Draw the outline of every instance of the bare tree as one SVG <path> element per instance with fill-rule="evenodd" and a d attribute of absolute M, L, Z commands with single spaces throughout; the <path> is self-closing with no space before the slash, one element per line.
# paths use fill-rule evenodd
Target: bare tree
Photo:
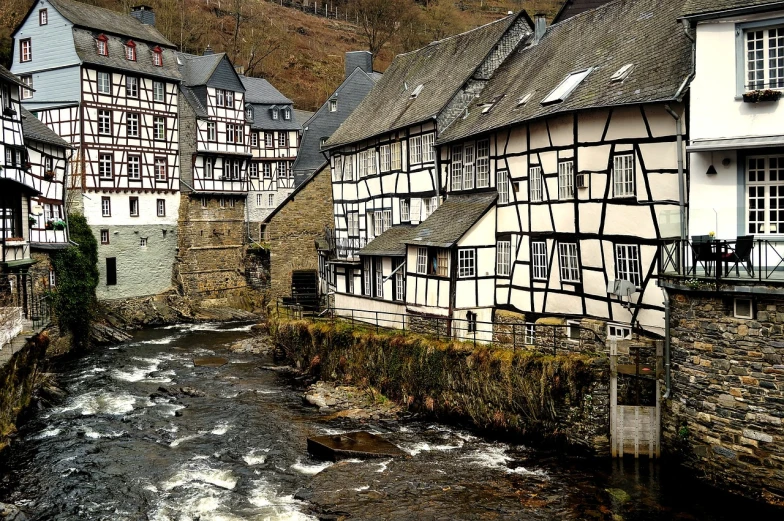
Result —
<path fill-rule="evenodd" d="M 406 23 L 410 17 L 414 16 L 414 6 L 411 0 L 357 0 L 354 4 L 357 14 L 360 32 L 364 38 L 370 52 L 377 55 L 383 46 L 394 37 L 402 25 Z"/>

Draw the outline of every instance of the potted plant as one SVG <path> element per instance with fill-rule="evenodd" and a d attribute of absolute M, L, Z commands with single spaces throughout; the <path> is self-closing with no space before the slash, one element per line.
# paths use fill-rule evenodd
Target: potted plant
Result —
<path fill-rule="evenodd" d="M 54 228 L 54 221 L 50 219 L 45 224 L 45 229 L 48 230 L 53 230 Z"/>
<path fill-rule="evenodd" d="M 54 179 L 54 173 L 52 170 L 48 170 L 44 172 L 44 178 L 49 181 L 50 181 Z"/>
<path fill-rule="evenodd" d="M 759 89 L 746 92 L 743 95 L 743 101 L 747 103 L 771 102 L 780 100 L 782 92 L 778 90 L 768 89 Z"/>
<path fill-rule="evenodd" d="M 24 241 L 24 237 L 10 237 L 5 239 L 6 243 L 17 242 L 22 242 Z"/>
<path fill-rule="evenodd" d="M 37 222 L 37 218 L 33 215 L 29 215 L 28 218 L 28 222 L 30 227 L 31 227 L 35 226 Z"/>
<path fill-rule="evenodd" d="M 61 219 L 58 219 L 53 222 L 53 226 L 54 230 L 65 230 L 66 226 L 66 222 Z"/>

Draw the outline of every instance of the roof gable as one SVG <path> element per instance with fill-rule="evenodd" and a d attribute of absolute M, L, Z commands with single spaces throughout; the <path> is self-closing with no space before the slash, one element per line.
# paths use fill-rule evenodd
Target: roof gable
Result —
<path fill-rule="evenodd" d="M 47 126 L 42 123 L 39 119 L 22 106 L 21 112 L 23 133 L 26 140 L 37 141 L 65 148 L 72 148 L 71 145 L 64 140 Z"/>
<path fill-rule="evenodd" d="M 612 0 L 565 0 L 552 22 L 554 24 L 558 23 L 588 10 L 599 7 L 611 1 Z"/>
<path fill-rule="evenodd" d="M 245 88 L 239 76 L 225 53 L 208 54 L 201 56 L 178 52 L 177 56 L 179 70 L 182 76 L 183 82 L 187 87 L 194 87 L 205 86 L 230 90 L 237 92 L 245 92 Z"/>
<path fill-rule="evenodd" d="M 772 0 L 688 0 L 684 6 L 681 15 L 688 18 L 695 17 L 708 16 L 712 14 L 717 14 L 728 11 L 742 11 L 746 10 L 750 11 L 767 10 L 784 9 L 784 2 Z"/>
<path fill-rule="evenodd" d="M 244 76 L 239 76 L 246 90 L 246 103 L 291 105 L 293 102 L 285 96 L 266 80 L 267 79 Z"/>
<path fill-rule="evenodd" d="M 404 240 L 405 244 L 448 248 L 452 246 L 493 206 L 497 198 L 497 192 L 488 192 L 470 195 L 450 195 L 443 204 L 439 207 L 423 222 L 416 227 L 415 232 Z"/>

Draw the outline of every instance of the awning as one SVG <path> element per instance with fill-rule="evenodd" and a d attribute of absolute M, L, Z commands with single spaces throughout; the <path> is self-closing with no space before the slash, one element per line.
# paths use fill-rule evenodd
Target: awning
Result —
<path fill-rule="evenodd" d="M 689 153 L 694 152 L 727 150 L 761 148 L 780 147 L 784 147 L 784 135 L 778 135 L 776 136 L 767 136 L 713 139 L 694 139 L 687 145 L 686 149 Z"/>

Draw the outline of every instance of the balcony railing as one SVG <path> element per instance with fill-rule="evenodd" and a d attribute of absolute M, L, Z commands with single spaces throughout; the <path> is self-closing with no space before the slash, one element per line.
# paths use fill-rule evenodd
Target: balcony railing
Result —
<path fill-rule="evenodd" d="M 27 240 L 7 239 L 0 239 L 0 249 L 2 254 L 1 258 L 2 262 L 10 262 L 30 259 L 30 247 Z"/>
<path fill-rule="evenodd" d="M 686 240 L 672 239 L 662 241 L 659 246 L 659 274 L 665 276 L 680 277 L 688 279 L 706 279 L 717 282 L 730 281 L 738 282 L 745 281 L 755 281 L 763 283 L 784 283 L 784 240 L 755 239 L 752 235 L 731 240 L 706 240 L 695 237 Z"/>

